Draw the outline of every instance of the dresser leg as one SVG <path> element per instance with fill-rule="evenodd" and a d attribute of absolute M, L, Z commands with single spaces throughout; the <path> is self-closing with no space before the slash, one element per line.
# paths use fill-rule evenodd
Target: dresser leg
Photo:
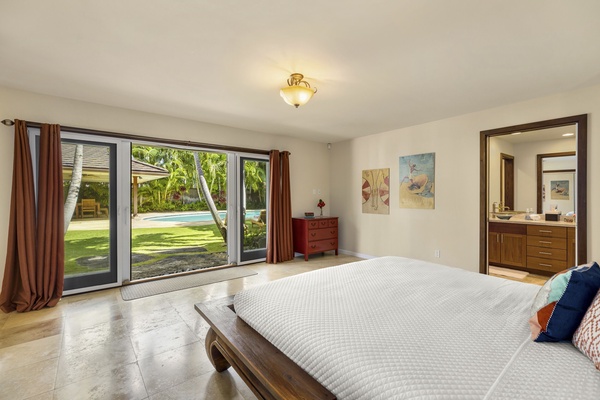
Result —
<path fill-rule="evenodd" d="M 305 261 L 308 261 L 308 255 L 306 252 L 304 256 Z"/>

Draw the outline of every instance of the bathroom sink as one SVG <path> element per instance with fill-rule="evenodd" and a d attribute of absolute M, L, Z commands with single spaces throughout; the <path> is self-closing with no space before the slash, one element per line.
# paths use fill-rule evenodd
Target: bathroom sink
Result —
<path fill-rule="evenodd" d="M 492 213 L 498 218 L 504 220 L 508 220 L 513 216 L 518 214 L 522 214 L 525 212 L 521 211 L 511 210 L 507 210 L 502 212 Z"/>

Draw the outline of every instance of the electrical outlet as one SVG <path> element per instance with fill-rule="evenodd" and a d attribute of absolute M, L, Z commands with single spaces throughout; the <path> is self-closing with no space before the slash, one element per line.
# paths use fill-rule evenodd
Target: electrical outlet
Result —
<path fill-rule="evenodd" d="M 437 258 L 440 258 L 440 250 L 438 249 L 437 248 L 434 252 L 434 256 Z"/>
<path fill-rule="evenodd" d="M 316 195 L 317 193 L 317 189 L 313 189 L 313 195 Z"/>
<path fill-rule="evenodd" d="M 317 194 L 320 195 L 321 195 L 321 189 L 317 189 Z"/>

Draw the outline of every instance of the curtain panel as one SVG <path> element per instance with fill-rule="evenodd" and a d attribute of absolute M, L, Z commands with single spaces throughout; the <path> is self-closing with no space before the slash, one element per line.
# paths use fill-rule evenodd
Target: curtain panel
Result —
<path fill-rule="evenodd" d="M 47 306 L 55 306 L 62 296 L 64 272 L 63 193 L 62 184 L 62 161 L 60 139 L 60 126 L 43 124 L 41 128 L 39 156 L 38 199 L 38 208 L 36 214 L 33 170 L 26 121 L 15 120 L 15 128 L 13 174 L 7 252 L 2 289 L 0 296 L 0 309 L 5 312 L 17 311 L 22 312 L 40 309 Z"/>
<path fill-rule="evenodd" d="M 268 231 L 267 254 L 266 263 L 276 263 L 290 260 L 294 258 L 292 231 L 291 200 L 289 158 L 290 153 L 286 151 L 270 150 L 270 181 Z"/>

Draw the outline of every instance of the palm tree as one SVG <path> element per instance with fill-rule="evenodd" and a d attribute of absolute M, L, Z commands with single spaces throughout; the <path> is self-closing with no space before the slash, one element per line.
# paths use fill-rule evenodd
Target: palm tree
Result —
<path fill-rule="evenodd" d="M 258 199 L 252 199 L 263 205 L 266 199 L 262 199 L 262 194 L 266 192 L 265 188 L 267 175 L 266 174 L 266 162 L 251 161 L 249 160 L 244 163 L 244 181 L 245 187 L 249 190 L 252 197 L 258 196 Z"/>
<path fill-rule="evenodd" d="M 227 243 L 227 228 L 222 220 L 219 215 L 212 197 L 208 187 L 200 161 L 199 157 L 198 152 L 193 152 L 197 175 L 198 181 L 198 186 L 208 206 L 214 221 L 221 234 L 225 243 Z"/>
<path fill-rule="evenodd" d="M 83 145 L 77 143 L 74 156 L 72 174 L 68 192 L 64 206 L 64 235 L 67 231 L 77 205 L 77 201 L 81 185 L 82 177 L 83 153 Z"/>

